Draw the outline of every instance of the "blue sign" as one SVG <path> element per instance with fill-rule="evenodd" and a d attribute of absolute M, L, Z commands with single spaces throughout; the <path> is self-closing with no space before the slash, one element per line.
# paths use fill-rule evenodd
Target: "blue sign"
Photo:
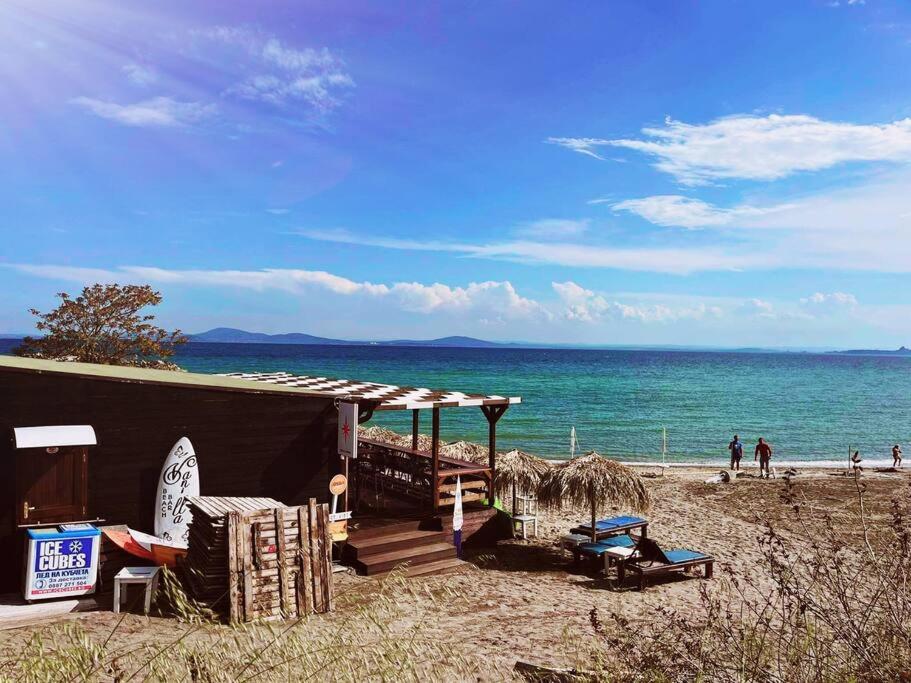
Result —
<path fill-rule="evenodd" d="M 41 528 L 27 530 L 28 556 L 24 596 L 28 600 L 40 600 L 58 597 L 71 597 L 94 592 L 96 586 L 100 539 L 100 531 L 86 524 L 86 528 L 67 529 Z"/>
<path fill-rule="evenodd" d="M 71 538 L 37 541 L 35 550 L 34 567 L 34 572 L 45 572 L 75 570 L 85 570 L 91 563 L 93 544 L 95 540 L 93 537 L 80 537 L 78 538 Z"/>

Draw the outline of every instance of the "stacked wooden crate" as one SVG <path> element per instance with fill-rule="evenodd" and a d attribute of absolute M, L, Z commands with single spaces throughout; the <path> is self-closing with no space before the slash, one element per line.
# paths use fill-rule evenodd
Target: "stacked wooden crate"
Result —
<path fill-rule="evenodd" d="M 193 511 L 188 552 L 184 563 L 189 587 L 194 598 L 232 621 L 250 621 L 254 619 L 293 618 L 311 613 L 330 611 L 332 603 L 331 538 L 329 532 L 328 505 L 317 505 L 313 498 L 308 506 L 286 507 L 273 499 L 200 497 L 189 500 Z"/>

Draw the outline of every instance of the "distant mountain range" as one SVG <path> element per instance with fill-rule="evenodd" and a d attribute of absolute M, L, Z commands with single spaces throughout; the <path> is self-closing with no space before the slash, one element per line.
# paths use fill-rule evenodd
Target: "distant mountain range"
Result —
<path fill-rule="evenodd" d="M 233 328 L 216 328 L 189 336 L 191 342 L 227 343 L 244 343 L 310 345 L 362 345 L 478 348 L 510 347 L 518 345 L 493 342 L 464 336 L 452 336 L 429 340 L 414 340 L 404 339 L 384 341 L 357 341 L 326 338 L 301 333 L 270 334 L 251 332 Z"/>
<path fill-rule="evenodd" d="M 887 356 L 911 356 L 911 350 L 903 346 L 896 350 L 883 350 L 863 349 L 836 351 L 832 352 L 835 353 L 845 355 L 864 355 Z"/>

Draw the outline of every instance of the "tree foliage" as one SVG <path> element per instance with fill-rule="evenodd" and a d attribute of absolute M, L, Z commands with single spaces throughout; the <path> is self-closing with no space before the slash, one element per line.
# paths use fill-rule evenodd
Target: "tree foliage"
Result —
<path fill-rule="evenodd" d="M 176 346 L 188 341 L 179 330 L 169 332 L 153 324 L 154 315 L 142 313 L 143 308 L 158 305 L 162 299 L 161 294 L 147 285 L 96 284 L 85 288 L 74 298 L 64 292 L 57 294 L 62 301 L 56 309 L 46 313 L 29 309 L 38 319 L 36 327 L 44 336 L 25 339 L 15 351 L 16 355 L 102 364 L 148 367 L 176 367 L 167 362 L 174 352 Z"/>

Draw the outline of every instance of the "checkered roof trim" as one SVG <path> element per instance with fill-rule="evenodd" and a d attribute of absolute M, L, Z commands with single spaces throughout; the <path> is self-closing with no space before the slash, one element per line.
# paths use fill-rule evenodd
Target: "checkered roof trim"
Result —
<path fill-rule="evenodd" d="M 377 410 L 407 410 L 440 407 L 455 407 L 517 404 L 521 402 L 521 397 L 507 397 L 495 395 L 467 394 L 462 392 L 398 386 L 380 383 L 312 376 L 299 376 L 284 372 L 272 373 L 228 373 L 220 376 L 284 386 L 297 387 L 316 394 L 355 401 L 359 399 L 378 401 Z"/>

